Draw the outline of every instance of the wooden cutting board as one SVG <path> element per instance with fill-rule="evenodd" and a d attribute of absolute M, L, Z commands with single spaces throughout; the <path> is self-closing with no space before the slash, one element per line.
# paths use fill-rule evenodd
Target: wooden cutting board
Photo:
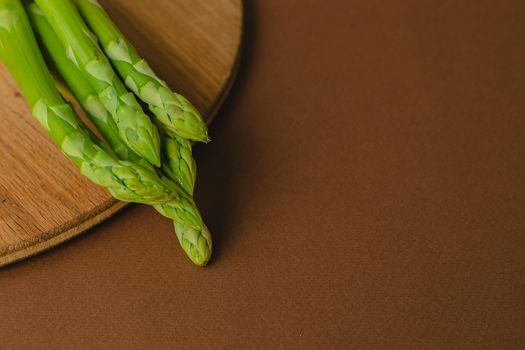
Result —
<path fill-rule="evenodd" d="M 0 67 L 0 266 L 28 257 L 57 245 L 83 232 L 112 215 L 127 204 L 112 198 L 106 190 L 90 183 L 79 172 L 58 150 L 31 115 L 28 107 L 18 88 L 4 67 Z M 99 0 L 117 24 L 159 75 L 173 88 L 188 97 L 203 114 L 207 121 L 211 120 L 225 97 L 233 80 L 238 63 L 242 29 L 242 0 L 221 0 L 205 1 L 183 0 Z"/>

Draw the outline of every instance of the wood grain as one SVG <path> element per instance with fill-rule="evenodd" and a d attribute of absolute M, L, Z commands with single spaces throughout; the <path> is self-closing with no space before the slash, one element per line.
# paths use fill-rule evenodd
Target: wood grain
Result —
<path fill-rule="evenodd" d="M 0 127 L 2 131 L 0 139 L 0 267 L 43 251 L 79 234 L 105 219 L 124 207 L 125 203 L 114 200 L 106 190 L 90 183 L 78 171 L 58 150 L 30 114 L 29 108 L 15 83 L 2 65 L 0 71 Z M 238 62 L 242 29 L 242 0 L 193 1 L 189 0 L 154 0 L 150 1 L 130 0 L 100 1 L 120 28 L 155 70 L 171 87 L 187 96 L 203 114 L 209 123 L 226 95 L 234 76 Z"/>

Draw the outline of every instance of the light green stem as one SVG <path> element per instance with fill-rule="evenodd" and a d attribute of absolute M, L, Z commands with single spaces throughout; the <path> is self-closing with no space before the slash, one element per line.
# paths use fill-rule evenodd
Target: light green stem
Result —
<path fill-rule="evenodd" d="M 155 165 L 160 167 L 160 142 L 157 129 L 139 105 L 133 94 L 128 91 L 113 70 L 108 60 L 97 44 L 97 39 L 84 23 L 71 0 L 35 0 L 65 49 L 65 54 L 80 70 L 83 76 L 95 90 L 104 106 L 110 113 L 116 124 L 122 140 L 134 151 Z"/>

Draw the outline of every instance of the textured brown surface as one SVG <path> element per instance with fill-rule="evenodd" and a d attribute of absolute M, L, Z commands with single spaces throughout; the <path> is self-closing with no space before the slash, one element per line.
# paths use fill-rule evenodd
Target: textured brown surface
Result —
<path fill-rule="evenodd" d="M 7 70 L 0 63 L 0 130 L 11 130 L 3 133 L 0 138 L 0 266 L 37 254 L 82 233 L 112 215 L 123 207 L 124 203 L 115 200 L 106 190 L 91 183 L 64 157 L 35 119 L 31 117 L 29 107 Z M 122 31 L 155 70 L 169 85 L 189 98 L 201 112 L 205 120 L 209 123 L 224 100 L 236 72 L 242 31 L 242 0 L 220 0 L 196 2 L 192 0 L 106 0 L 101 2 Z M 185 33 L 184 38 L 179 38 L 179 33 Z M 155 38 L 154 42 L 144 38 Z"/>
<path fill-rule="evenodd" d="M 212 129 L 213 143 L 195 148 L 199 165 L 198 200 L 215 236 L 216 248 L 214 262 L 205 270 L 190 266 L 177 245 L 169 223 L 147 207 L 132 206 L 88 234 L 50 252 L 0 271 L 0 337 L 3 348 L 65 348 L 180 349 L 212 348 L 227 349 L 521 349 L 524 343 L 525 207 L 525 4 L 522 0 L 460 1 L 383 0 L 301 1 L 258 0 L 248 3 L 246 43 L 239 80 Z"/>

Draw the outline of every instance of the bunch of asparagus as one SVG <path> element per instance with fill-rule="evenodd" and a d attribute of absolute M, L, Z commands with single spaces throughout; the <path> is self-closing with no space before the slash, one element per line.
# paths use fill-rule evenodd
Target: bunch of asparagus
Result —
<path fill-rule="evenodd" d="M 95 183 L 108 189 L 111 194 L 119 200 L 153 205 L 156 210 L 173 221 L 177 238 L 189 258 L 197 265 L 204 266 L 209 260 L 212 249 L 211 236 L 193 199 L 196 170 L 191 148 L 191 141 L 208 142 L 207 128 L 198 112 L 187 99 L 171 90 L 164 81 L 158 78 L 146 62 L 126 39 L 96 0 L 38 0 L 32 1 L 0 0 L 0 58 L 20 86 L 35 117 L 65 155 L 79 167 L 81 173 Z M 64 101 L 72 93 L 104 139 L 100 139 L 84 124 L 70 104 Z M 136 98 L 148 106 L 148 115 L 142 108 Z M 63 82 L 53 78 L 48 65 Z M 70 91 L 58 89 L 56 85 L 67 86 Z"/>

